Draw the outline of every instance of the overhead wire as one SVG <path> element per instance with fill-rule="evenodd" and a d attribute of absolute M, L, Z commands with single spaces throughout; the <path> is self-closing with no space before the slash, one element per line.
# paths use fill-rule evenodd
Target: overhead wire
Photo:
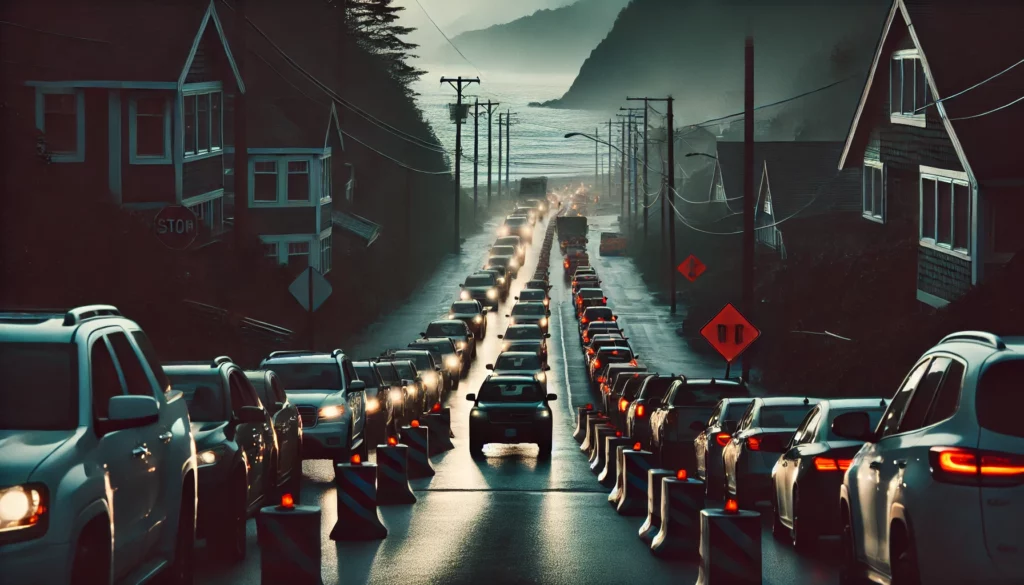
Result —
<path fill-rule="evenodd" d="M 993 75 L 988 78 L 951 95 L 934 101 L 914 110 L 915 114 L 935 105 L 947 101 L 951 100 L 959 96 L 969 92 L 1003 75 L 1024 63 L 1024 59 L 1021 59 L 1003 70 Z M 954 118 L 957 119 L 970 119 L 970 117 Z M 986 114 L 981 114 L 974 117 L 979 117 Z M 1006 106 L 1011 105 L 1017 101 Z M 999 111 L 997 109 L 992 111 Z"/>
<path fill-rule="evenodd" d="M 0 24 L 42 34 L 75 40 L 104 44 L 112 44 L 110 41 L 99 39 L 70 35 L 31 27 L 17 23 L 3 20 L 0 20 Z"/>
<path fill-rule="evenodd" d="M 1024 100 L 1024 96 L 1022 96 L 1008 103 L 988 111 L 973 115 L 950 118 L 951 121 L 969 120 L 986 116 L 997 112 L 1012 106 Z"/>

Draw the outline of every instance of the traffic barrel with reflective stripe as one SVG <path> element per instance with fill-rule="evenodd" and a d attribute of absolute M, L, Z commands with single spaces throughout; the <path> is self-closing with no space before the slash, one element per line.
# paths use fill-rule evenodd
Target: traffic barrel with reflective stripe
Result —
<path fill-rule="evenodd" d="M 261 509 L 256 518 L 258 541 L 260 548 L 260 572 L 262 585 L 321 585 L 321 548 L 320 544 L 321 510 L 319 506 L 269 506 Z"/>
<path fill-rule="evenodd" d="M 389 445 L 384 444 L 376 446 L 377 479 L 377 505 L 398 505 L 415 503 L 417 499 L 413 492 L 409 483 L 408 466 L 408 457 L 409 447 L 405 445 Z"/>
<path fill-rule="evenodd" d="M 573 435 L 574 439 L 581 443 L 585 437 L 587 429 L 586 422 L 590 413 L 595 412 L 591 404 L 577 408 L 577 417 L 576 426 Z"/>
<path fill-rule="evenodd" d="M 699 550 L 700 556 L 698 585 L 762 585 L 762 551 L 760 514 L 754 511 L 738 510 L 731 512 L 721 509 L 705 509 L 700 512 L 700 539 Z"/>
<path fill-rule="evenodd" d="M 602 413 L 594 411 L 589 413 L 586 422 L 586 433 L 580 448 L 583 451 L 589 453 L 591 448 L 592 438 L 596 436 L 594 433 L 594 428 L 599 424 L 603 424 L 608 422 L 608 417 Z"/>
<path fill-rule="evenodd" d="M 410 479 L 416 479 L 435 476 L 435 472 L 429 459 L 429 432 L 426 426 L 403 426 L 400 433 L 400 442 L 408 447 L 408 474 Z"/>
<path fill-rule="evenodd" d="M 647 489 L 648 499 L 648 515 L 646 520 L 639 530 L 639 537 L 649 545 L 660 530 L 662 524 L 661 520 L 662 480 L 671 477 L 675 477 L 676 472 L 668 469 L 650 469 L 648 473 L 648 485 Z"/>
<path fill-rule="evenodd" d="M 429 455 L 432 456 L 455 448 L 450 439 L 451 431 L 450 408 L 443 408 L 436 412 L 431 412 L 424 416 L 429 436 Z"/>
<path fill-rule="evenodd" d="M 598 477 L 599 484 L 609 489 L 615 485 L 618 472 L 618 447 L 623 446 L 629 446 L 632 442 L 631 438 L 625 437 L 612 436 L 605 439 L 606 443 L 605 452 L 605 464 Z"/>
<path fill-rule="evenodd" d="M 648 471 L 653 468 L 654 458 L 651 452 L 639 450 L 624 450 L 621 462 L 623 466 L 622 474 L 623 478 L 622 488 L 616 510 L 618 514 L 625 516 L 639 516 L 646 514 L 647 504 L 647 491 Z"/>
<path fill-rule="evenodd" d="M 387 537 L 387 530 L 380 519 L 377 508 L 376 489 L 377 465 L 368 463 L 340 463 L 335 466 L 335 480 L 337 491 L 337 510 L 338 520 L 330 534 L 330 539 L 345 541 L 378 540 Z"/>
<path fill-rule="evenodd" d="M 669 477 L 662 480 L 661 491 L 661 515 L 662 525 L 660 530 L 651 542 L 651 552 L 659 556 L 691 558 L 696 554 L 699 541 L 699 515 L 704 505 L 704 483 L 698 480 Z"/>
<path fill-rule="evenodd" d="M 591 445 L 591 449 L 588 453 L 588 462 L 592 469 L 594 469 L 595 462 L 602 458 L 605 438 L 609 436 L 615 436 L 616 429 L 611 424 L 600 424 L 595 427 L 595 433 Z"/>

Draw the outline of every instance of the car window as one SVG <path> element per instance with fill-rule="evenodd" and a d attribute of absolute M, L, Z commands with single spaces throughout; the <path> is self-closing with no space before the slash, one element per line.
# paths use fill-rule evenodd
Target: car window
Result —
<path fill-rule="evenodd" d="M 286 391 L 292 391 L 329 390 L 336 391 L 341 389 L 340 371 L 336 364 L 332 363 L 272 362 L 264 365 L 265 368 L 274 371 L 279 378 Z"/>
<path fill-rule="evenodd" d="M 276 375 L 270 372 L 269 378 L 271 385 L 271 391 L 275 402 L 283 403 L 287 401 L 287 397 L 281 384 Z"/>
<path fill-rule="evenodd" d="M 546 308 L 543 304 L 525 303 L 519 303 L 514 306 L 511 313 L 513 315 L 544 315 L 546 312 Z"/>
<path fill-rule="evenodd" d="M 489 276 L 472 276 L 468 278 L 465 283 L 464 283 L 466 287 L 473 287 L 490 286 L 493 281 L 493 277 Z"/>
<path fill-rule="evenodd" d="M 504 338 L 512 340 L 519 339 L 538 339 L 543 337 L 543 332 L 540 328 L 528 327 L 523 327 L 519 328 L 515 327 L 510 327 L 505 333 Z"/>
<path fill-rule="evenodd" d="M 245 383 L 244 378 L 236 372 L 231 372 L 229 380 L 232 410 L 236 415 L 243 406 L 257 406 L 255 396 L 251 394 L 251 388 Z"/>
<path fill-rule="evenodd" d="M 723 384 L 697 383 L 686 383 L 683 388 L 679 391 L 673 404 L 677 406 L 713 406 L 725 397 L 741 396 L 747 394 L 745 387 Z"/>
<path fill-rule="evenodd" d="M 480 305 L 476 302 L 464 301 L 466 302 L 457 302 L 452 305 L 450 312 L 459 314 L 472 313 L 480 313 Z"/>
<path fill-rule="evenodd" d="M 377 373 L 372 364 L 366 364 L 364 365 L 358 365 L 354 366 L 354 370 L 358 379 L 364 382 L 368 388 L 380 387 L 380 382 Z"/>
<path fill-rule="evenodd" d="M 148 337 L 142 330 L 134 330 L 132 335 L 142 352 L 143 357 L 149 366 L 155 377 L 159 386 L 165 392 L 170 391 L 170 383 L 162 367 L 158 357 Z"/>
<path fill-rule="evenodd" d="M 601 289 L 580 289 L 579 296 L 584 299 L 595 299 L 603 297 L 603 293 Z"/>
<path fill-rule="evenodd" d="M 346 358 L 342 360 L 342 368 L 344 376 L 345 386 L 348 387 L 352 381 L 357 380 L 358 378 L 350 360 Z"/>
<path fill-rule="evenodd" d="M 78 427 L 78 379 L 76 346 L 68 343 L 6 343 L 0 343 L 0 430 L 69 430 Z M 13 389 L 45 388 L 45 391 L 14 391 Z M 97 390 L 93 365 L 94 392 Z M 113 379 L 117 381 L 116 372 Z"/>
<path fill-rule="evenodd" d="M 546 294 L 544 291 L 535 289 L 532 290 L 528 289 L 520 292 L 519 299 L 525 301 L 542 301 L 546 298 Z"/>
<path fill-rule="evenodd" d="M 807 413 L 804 419 L 797 428 L 794 433 L 791 440 L 791 445 L 795 446 L 809 442 L 809 438 L 813 437 L 814 429 L 820 413 L 819 406 Z"/>
<path fill-rule="evenodd" d="M 414 380 L 417 376 L 417 372 L 414 364 L 406 361 L 394 363 L 394 365 L 396 370 L 401 377 L 405 379 Z"/>
<path fill-rule="evenodd" d="M 171 374 L 170 381 L 173 389 L 181 392 L 186 402 L 190 420 L 194 422 L 219 422 L 229 420 L 230 416 L 225 407 L 221 374 L 217 372 L 200 374 Z"/>
<path fill-rule="evenodd" d="M 909 402 L 911 396 L 926 372 L 928 359 L 914 367 L 903 384 L 890 403 L 876 431 L 879 438 L 885 437 L 896 433 L 900 421 Z"/>
<path fill-rule="evenodd" d="M 431 323 L 427 328 L 425 332 L 429 337 L 438 336 L 465 336 L 468 332 L 468 328 L 466 324 L 462 322 L 456 323 Z"/>
<path fill-rule="evenodd" d="M 107 335 L 116 356 L 127 385 L 128 393 L 133 395 L 146 396 L 154 396 L 153 389 L 137 354 L 128 339 L 125 333 L 119 332 L 114 332 Z"/>
<path fill-rule="evenodd" d="M 96 340 L 92 346 L 90 358 L 91 368 L 91 381 L 93 392 L 93 414 L 95 418 L 102 419 L 108 418 L 109 412 L 109 399 L 114 396 L 123 395 L 124 391 L 121 380 L 109 350 L 104 336 Z"/>
<path fill-rule="evenodd" d="M 708 421 L 707 426 L 709 427 L 713 426 L 717 424 L 722 412 L 723 408 L 723 404 L 720 402 L 712 413 Z"/>
<path fill-rule="evenodd" d="M 532 402 L 539 402 L 544 400 L 544 395 L 540 386 L 536 384 L 528 383 L 510 383 L 502 384 L 490 382 L 483 385 L 477 397 L 478 402 L 511 402 L 515 403 Z"/>
<path fill-rule="evenodd" d="M 400 378 L 393 364 L 380 362 L 374 364 L 378 374 L 385 385 L 395 385 L 400 382 Z"/>
<path fill-rule="evenodd" d="M 808 405 L 806 406 L 764 406 L 760 411 L 758 425 L 764 428 L 795 428 L 801 423 L 808 412 L 814 406 Z"/>
<path fill-rule="evenodd" d="M 749 428 L 752 423 L 754 417 L 755 407 L 755 403 L 752 401 L 745 411 L 737 428 L 740 429 L 744 429 Z"/>
<path fill-rule="evenodd" d="M 535 370 L 540 369 L 540 362 L 537 354 L 521 355 L 516 355 L 500 354 L 494 365 L 494 370 Z"/>
<path fill-rule="evenodd" d="M 255 372 L 247 372 L 246 377 L 256 392 L 261 403 L 265 405 L 272 406 L 276 401 L 272 394 L 272 390 L 266 382 L 266 372 L 260 371 Z"/>
<path fill-rule="evenodd" d="M 829 441 L 842 441 L 847 439 L 840 437 L 833 432 L 831 428 L 832 421 L 840 415 L 850 412 L 865 412 L 869 418 L 869 428 L 876 428 L 885 411 L 884 404 L 875 408 L 869 409 L 852 409 L 854 408 L 838 409 L 833 408 L 830 412 L 829 420 L 821 432 L 827 432 L 824 440 Z"/>
<path fill-rule="evenodd" d="M 957 410 L 960 400 L 963 376 L 965 371 L 964 365 L 958 361 L 954 360 L 947 368 L 946 374 L 939 388 L 937 395 L 923 425 L 928 426 L 951 417 Z"/>
<path fill-rule="evenodd" d="M 1021 423 L 1021 413 L 1024 409 L 1024 394 L 1021 390 L 1021 381 L 1024 377 L 1024 359 L 997 362 L 985 369 L 979 381 L 976 398 L 976 406 L 978 421 L 982 428 L 1001 434 L 1018 437 L 1024 437 L 1024 427 Z"/>
<path fill-rule="evenodd" d="M 644 384 L 640 392 L 640 397 L 649 402 L 660 402 L 664 397 L 667 392 L 677 380 L 674 378 L 666 376 L 651 376 Z"/>
<path fill-rule="evenodd" d="M 905 413 L 900 422 L 897 432 L 901 433 L 916 430 L 924 426 L 924 421 L 934 399 L 947 368 L 951 362 L 950 358 L 942 357 L 936 357 L 932 361 L 926 374 L 911 398 Z"/>

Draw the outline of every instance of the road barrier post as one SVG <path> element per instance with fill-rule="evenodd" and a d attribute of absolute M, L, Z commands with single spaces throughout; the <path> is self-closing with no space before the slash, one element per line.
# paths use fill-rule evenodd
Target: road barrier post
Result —
<path fill-rule="evenodd" d="M 610 488 L 615 485 L 618 472 L 618 463 L 619 459 L 618 452 L 618 447 L 628 447 L 633 441 L 628 437 L 620 437 L 616 436 L 606 438 L 605 457 L 605 464 L 597 479 L 603 487 Z"/>
<path fill-rule="evenodd" d="M 405 445 L 387 445 L 383 444 L 376 447 L 377 474 L 377 499 L 378 505 L 399 505 L 416 503 L 417 499 L 413 492 L 409 483 L 409 466 L 408 459 L 409 447 Z"/>
<path fill-rule="evenodd" d="M 595 469 L 595 464 L 600 458 L 603 462 L 603 451 L 605 438 L 609 436 L 615 436 L 616 430 L 611 424 L 602 424 L 595 427 L 595 431 L 594 440 L 592 441 L 591 450 L 588 454 L 588 462 L 592 470 Z"/>
<path fill-rule="evenodd" d="M 418 425 L 416 420 L 417 426 L 403 426 L 400 431 L 400 442 L 408 447 L 408 473 L 410 479 L 417 479 L 434 476 L 435 472 L 429 459 L 429 432 L 427 427 Z"/>
<path fill-rule="evenodd" d="M 330 534 L 330 539 L 344 541 L 380 540 L 387 536 L 387 531 L 378 515 L 376 496 L 376 484 L 377 468 L 375 464 L 357 462 L 354 455 L 352 463 L 340 463 L 335 465 L 335 480 L 337 491 L 337 510 L 338 520 Z"/>
<path fill-rule="evenodd" d="M 630 445 L 621 445 L 616 447 L 615 457 L 616 459 L 616 472 L 615 483 L 607 498 L 609 503 L 613 508 L 617 506 L 623 490 L 624 476 L 623 452 L 630 449 Z"/>
<path fill-rule="evenodd" d="M 653 466 L 653 453 L 646 451 L 633 449 L 623 451 L 621 462 L 623 466 L 622 474 L 623 480 L 620 496 L 616 510 L 618 514 L 625 516 L 634 516 L 643 515 L 646 510 L 647 480 L 648 472 Z"/>
<path fill-rule="evenodd" d="M 589 454 L 593 440 L 596 440 L 596 435 L 594 428 L 599 424 L 603 424 L 608 422 L 608 417 L 602 413 L 595 411 L 589 413 L 586 422 L 587 431 L 580 449 Z"/>
<path fill-rule="evenodd" d="M 700 556 L 698 585 L 762 585 L 762 576 L 761 521 L 759 512 L 738 509 L 727 500 L 726 505 L 721 509 L 705 509 L 700 512 Z"/>
<path fill-rule="evenodd" d="M 577 408 L 577 416 L 576 427 L 573 434 L 574 439 L 578 442 L 582 443 L 587 431 L 587 421 L 590 414 L 595 412 L 592 404 L 588 404 L 585 406 Z"/>
<path fill-rule="evenodd" d="M 293 505 L 290 493 L 282 496 L 282 505 L 263 507 L 256 517 L 258 541 L 260 548 L 260 582 L 264 585 L 322 585 L 320 537 L 321 525 L 321 509 L 317 506 Z"/>
<path fill-rule="evenodd" d="M 681 479 L 677 476 L 662 479 L 661 491 L 661 513 L 662 525 L 660 530 L 651 542 L 651 552 L 658 556 L 678 558 L 690 558 L 696 554 L 699 541 L 699 517 L 704 501 L 704 486 L 702 481 L 687 478 Z"/>
<path fill-rule="evenodd" d="M 650 469 L 648 473 L 648 515 L 646 520 L 639 530 L 639 537 L 649 546 L 662 527 L 661 512 L 662 479 L 676 476 L 676 472 L 666 469 Z"/>
<path fill-rule="evenodd" d="M 429 437 L 429 455 L 432 456 L 454 448 L 450 438 L 451 433 L 450 408 L 445 407 L 438 412 L 430 412 L 425 416 Z"/>

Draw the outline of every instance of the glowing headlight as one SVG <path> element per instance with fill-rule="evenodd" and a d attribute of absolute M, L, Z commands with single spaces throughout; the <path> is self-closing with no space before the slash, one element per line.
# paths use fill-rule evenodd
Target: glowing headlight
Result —
<path fill-rule="evenodd" d="M 539 206 L 539 210 L 542 212 L 546 210 L 545 204 L 544 206 L 543 204 Z"/>
<path fill-rule="evenodd" d="M 337 418 L 341 416 L 344 412 L 343 407 L 339 406 L 329 406 L 319 409 L 319 418 L 324 419 L 328 419 Z"/>
<path fill-rule="evenodd" d="M 486 417 L 486 413 L 477 409 L 474 408 L 471 412 L 471 417 L 478 418 L 484 418 Z"/>
<path fill-rule="evenodd" d="M 493 288 L 489 288 L 486 293 L 486 297 L 489 299 L 496 299 L 498 294 L 496 290 Z"/>
<path fill-rule="evenodd" d="M 515 268 L 519 266 L 518 262 L 514 259 L 509 262 L 509 266 L 513 268 Z"/>
<path fill-rule="evenodd" d="M 543 302 L 545 306 L 549 306 L 550 301 L 549 299 L 545 299 Z"/>
<path fill-rule="evenodd" d="M 374 413 L 378 411 L 380 407 L 379 399 L 375 398 L 368 398 L 366 401 L 366 413 Z"/>
<path fill-rule="evenodd" d="M 473 319 L 474 323 L 476 323 L 478 324 L 483 322 L 483 317 L 480 315 L 475 315 Z"/>
<path fill-rule="evenodd" d="M 437 377 L 436 373 L 432 372 L 427 372 L 422 375 L 423 382 L 429 386 L 433 386 L 437 384 Z"/>
<path fill-rule="evenodd" d="M 457 369 L 461 367 L 461 362 L 457 356 L 448 356 L 445 360 L 446 366 L 451 370 Z"/>
<path fill-rule="evenodd" d="M 511 346 L 511 344 L 507 343 L 503 343 L 502 346 L 502 351 L 507 351 Z"/>
<path fill-rule="evenodd" d="M 498 232 L 500 236 L 505 236 L 509 235 L 509 227 L 507 226 L 502 226 L 499 230 Z"/>
<path fill-rule="evenodd" d="M 45 487 L 41 485 L 32 484 L 13 486 L 0 490 L 0 532 L 28 528 L 37 524 L 48 509 Z"/>
<path fill-rule="evenodd" d="M 536 379 L 537 381 L 542 383 L 546 382 L 546 374 L 542 372 L 536 374 Z"/>
<path fill-rule="evenodd" d="M 219 449 L 211 449 L 197 453 L 197 460 L 200 467 L 214 465 L 220 459 L 221 453 Z"/>
<path fill-rule="evenodd" d="M 460 299 L 463 300 L 471 300 L 471 294 L 469 291 L 463 290 L 460 294 Z"/>
<path fill-rule="evenodd" d="M 458 349 L 463 350 L 465 349 L 467 344 L 463 341 L 459 341 L 456 345 Z"/>
<path fill-rule="evenodd" d="M 401 390 L 397 389 L 392 389 L 390 392 L 390 397 L 392 404 L 401 404 L 403 400 L 403 394 Z"/>
<path fill-rule="evenodd" d="M 506 279 L 503 277 L 498 277 L 497 282 L 500 286 L 501 285 L 505 284 Z"/>
<path fill-rule="evenodd" d="M 539 325 L 542 327 L 546 327 L 548 324 L 548 320 L 546 317 L 539 319 Z"/>
<path fill-rule="evenodd" d="M 405 386 L 404 388 L 405 392 L 409 395 L 410 398 L 415 398 L 417 392 L 417 388 L 414 384 L 413 386 Z"/>
<path fill-rule="evenodd" d="M 455 315 L 450 313 L 451 314 L 448 314 L 447 318 L 450 320 L 455 318 Z"/>
<path fill-rule="evenodd" d="M 524 236 L 528 236 L 530 235 L 532 231 L 530 227 L 524 226 L 521 228 L 521 232 Z"/>
<path fill-rule="evenodd" d="M 546 409 L 539 409 L 537 415 L 542 418 L 546 418 L 550 417 L 550 412 Z"/>
<path fill-rule="evenodd" d="M 514 317 L 510 317 L 508 323 L 510 325 L 515 325 L 516 321 L 515 317 L 513 316 Z"/>

